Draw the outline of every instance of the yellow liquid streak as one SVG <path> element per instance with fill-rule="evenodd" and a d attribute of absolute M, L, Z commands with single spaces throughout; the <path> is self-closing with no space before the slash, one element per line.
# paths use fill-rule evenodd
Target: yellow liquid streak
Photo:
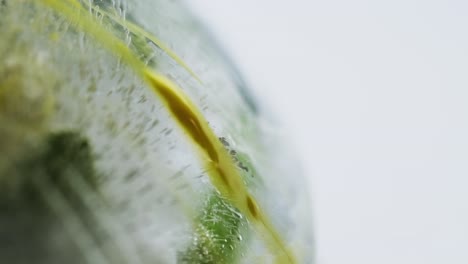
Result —
<path fill-rule="evenodd" d="M 132 68 L 142 79 L 146 81 L 159 96 L 177 122 L 197 146 L 207 169 L 208 174 L 213 185 L 220 193 L 224 197 L 254 224 L 261 235 L 270 251 L 275 257 L 275 263 L 282 264 L 288 263 L 293 264 L 297 263 L 293 255 L 286 247 L 280 236 L 259 206 L 253 196 L 249 193 L 230 156 L 209 126 L 203 115 L 183 91 L 167 78 L 155 72 L 142 63 L 123 42 L 105 29 L 87 12 L 82 13 L 73 8 L 76 4 L 76 0 L 39 0 L 68 19 L 71 23 L 93 37 L 109 50 L 118 56 Z"/>

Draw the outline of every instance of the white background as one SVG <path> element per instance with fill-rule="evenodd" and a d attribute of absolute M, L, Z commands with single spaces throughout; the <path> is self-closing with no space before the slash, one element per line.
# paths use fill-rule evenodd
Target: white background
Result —
<path fill-rule="evenodd" d="M 468 1 L 442 0 L 438 1 L 394 0 L 390 1 L 338 0 L 325 1 L 223 0 L 189 0 L 190 5 L 213 31 L 237 64 L 261 101 L 266 101 L 283 122 L 302 157 L 310 177 L 317 244 L 317 259 L 319 264 L 468 264 Z"/>

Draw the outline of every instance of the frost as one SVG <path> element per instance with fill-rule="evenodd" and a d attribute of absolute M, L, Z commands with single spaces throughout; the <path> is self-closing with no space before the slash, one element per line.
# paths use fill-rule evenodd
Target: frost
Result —
<path fill-rule="evenodd" d="M 281 188 L 290 190 L 296 184 L 278 170 L 260 139 L 270 137 L 258 125 L 260 114 L 239 86 L 238 77 L 190 13 L 177 2 L 169 1 L 8 0 L 0 2 L 0 153 L 0 234 L 0 243 L 10 246 L 0 247 L 0 262 L 13 263 L 187 263 L 252 263 L 259 259 L 274 260 L 276 254 L 265 238 L 268 231 L 257 228 L 263 221 L 250 221 L 244 206 L 236 208 L 232 193 L 238 192 L 258 214 L 280 226 L 281 235 L 289 235 L 280 244 L 310 246 L 295 226 L 307 225 L 306 220 L 290 219 L 291 212 L 298 214 L 305 207 L 283 206 L 281 199 L 294 204 L 292 196 L 271 185 L 281 183 Z M 132 60 L 165 76 L 186 94 L 217 136 L 223 138 L 226 149 L 213 147 L 212 153 L 229 153 L 228 159 L 248 191 L 234 190 L 226 196 L 212 180 L 213 170 L 220 170 L 202 152 L 198 150 L 164 103 L 135 69 Z M 81 8 L 80 12 L 89 16 L 96 33 L 106 33 L 125 44 L 123 48 L 112 50 L 113 43 L 103 43 L 96 34 L 88 34 L 80 17 L 62 15 L 45 4 L 55 2 L 70 8 Z M 310 256 L 299 258 L 307 262 Z M 118 53 L 123 50 L 131 55 Z"/>

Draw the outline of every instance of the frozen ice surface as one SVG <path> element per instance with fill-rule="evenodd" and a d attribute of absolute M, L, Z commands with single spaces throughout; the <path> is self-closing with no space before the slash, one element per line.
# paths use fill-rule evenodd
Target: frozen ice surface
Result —
<path fill-rule="evenodd" d="M 296 259 L 298 263 L 312 263 L 313 255 L 307 193 L 301 182 L 301 172 L 288 150 L 283 138 L 278 137 L 247 90 L 245 85 L 203 29 L 179 1 L 89 1 L 65 0 L 60 3 L 76 11 L 76 16 L 65 15 L 50 8 L 55 0 L 5 0 L 0 5 L 0 153 L 3 158 L 0 162 L 0 261 L 11 263 L 176 263 L 268 263 L 276 261 L 275 252 L 265 244 L 265 233 L 254 226 L 211 182 L 199 153 L 157 95 L 122 57 L 111 51 L 79 25 L 80 13 L 86 13 L 101 28 L 120 38 L 137 58 L 178 85 L 200 111 L 232 159 L 244 183 Z M 135 31 L 135 26 L 145 32 Z"/>

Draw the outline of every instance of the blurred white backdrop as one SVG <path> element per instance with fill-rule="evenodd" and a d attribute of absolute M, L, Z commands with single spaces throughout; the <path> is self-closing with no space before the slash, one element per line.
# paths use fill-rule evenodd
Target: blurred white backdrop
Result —
<path fill-rule="evenodd" d="M 267 101 L 282 121 L 302 157 L 310 178 L 313 199 L 317 248 L 318 264 L 441 264 L 468 264 L 468 1 L 458 0 L 421 1 L 413 0 L 373 1 L 357 0 L 308 1 L 186 0 L 192 8 L 212 30 L 239 67 L 261 101 Z"/>

